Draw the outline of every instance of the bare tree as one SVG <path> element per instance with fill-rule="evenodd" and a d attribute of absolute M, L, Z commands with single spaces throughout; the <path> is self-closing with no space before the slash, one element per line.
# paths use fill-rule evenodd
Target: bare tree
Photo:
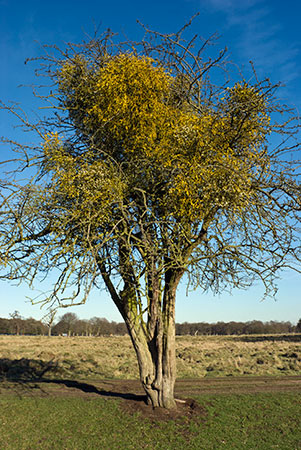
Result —
<path fill-rule="evenodd" d="M 15 310 L 14 312 L 9 314 L 10 317 L 13 323 L 13 327 L 15 330 L 16 335 L 19 335 L 20 333 L 22 322 L 22 318 L 19 312 L 20 311 Z"/>
<path fill-rule="evenodd" d="M 48 330 L 48 337 L 51 337 L 52 327 L 54 326 L 55 318 L 55 317 L 57 313 L 57 309 L 50 309 L 46 316 L 44 317 L 44 321 L 43 321 L 46 326 L 47 326 Z"/>

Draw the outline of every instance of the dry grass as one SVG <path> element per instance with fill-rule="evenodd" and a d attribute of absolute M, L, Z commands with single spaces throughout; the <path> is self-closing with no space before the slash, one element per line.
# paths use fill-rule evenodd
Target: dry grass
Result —
<path fill-rule="evenodd" d="M 224 336 L 185 336 L 177 337 L 177 370 L 179 378 L 196 378 L 208 376 L 253 375 L 301 375 L 301 336 L 291 335 L 289 342 L 285 337 L 277 336 Z M 0 338 L 0 375 L 1 373 L 1 361 L 30 360 L 30 364 L 52 362 L 53 368 L 47 376 L 58 377 L 88 379 L 110 378 L 129 379 L 138 378 L 138 368 L 134 351 L 129 337 L 68 337 L 20 336 L 2 336 Z"/>
<path fill-rule="evenodd" d="M 178 371 L 179 377 L 188 378 L 210 376 L 251 375 L 258 375 L 301 374 L 301 342 L 296 339 L 291 341 L 286 340 L 280 336 L 268 337 L 270 336 L 239 336 L 241 337 L 224 336 L 220 337 L 214 336 L 198 337 L 179 337 L 177 340 L 177 351 Z"/>

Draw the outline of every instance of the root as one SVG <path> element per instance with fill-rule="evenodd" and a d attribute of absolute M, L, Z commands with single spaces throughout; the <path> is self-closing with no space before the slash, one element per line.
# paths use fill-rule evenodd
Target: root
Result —
<path fill-rule="evenodd" d="M 187 402 L 185 400 L 179 399 L 175 399 L 176 402 L 185 404 Z"/>

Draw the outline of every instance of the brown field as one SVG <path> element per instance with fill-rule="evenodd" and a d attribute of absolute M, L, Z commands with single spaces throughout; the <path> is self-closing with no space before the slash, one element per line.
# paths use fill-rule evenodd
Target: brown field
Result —
<path fill-rule="evenodd" d="M 120 379 L 125 380 L 138 379 L 138 368 L 134 351 L 129 337 L 58 337 L 32 336 L 8 336 L 0 335 L 0 379 L 9 379 L 29 377 L 40 374 L 49 378 L 80 379 Z M 181 336 L 176 339 L 177 351 L 177 374 L 179 379 L 194 379 L 208 377 L 238 376 L 301 375 L 301 335 L 293 335 L 254 336 Z"/>

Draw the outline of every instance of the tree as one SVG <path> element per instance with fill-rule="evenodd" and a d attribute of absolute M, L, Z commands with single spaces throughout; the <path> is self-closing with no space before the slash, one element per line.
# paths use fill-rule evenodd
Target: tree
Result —
<path fill-rule="evenodd" d="M 94 317 L 90 319 L 91 327 L 92 325 L 93 335 L 99 336 L 102 335 L 107 335 L 112 333 L 112 327 L 108 320 L 104 318 L 103 318 Z"/>
<path fill-rule="evenodd" d="M 18 335 L 20 334 L 20 332 L 22 324 L 22 318 L 19 312 L 20 311 L 15 310 L 14 312 L 9 314 L 10 317 L 13 325 L 14 331 L 15 329 L 15 334 Z"/>
<path fill-rule="evenodd" d="M 11 320 L 3 318 L 0 318 L 0 334 L 10 334 L 12 332 L 11 329 Z"/>
<path fill-rule="evenodd" d="M 23 319 L 22 322 L 22 333 L 25 335 L 45 335 L 46 329 L 45 325 L 40 321 L 33 318 L 29 318 L 27 319 Z"/>
<path fill-rule="evenodd" d="M 60 319 L 58 323 L 56 324 L 54 328 L 56 332 L 57 335 L 57 333 L 61 334 L 64 333 L 68 335 L 70 337 L 75 331 L 76 326 L 79 319 L 78 318 L 76 314 L 69 312 L 70 313 L 65 313 Z"/>
<path fill-rule="evenodd" d="M 47 314 L 44 318 L 44 324 L 47 326 L 48 330 L 48 337 L 51 337 L 52 329 L 54 325 L 55 319 L 55 318 L 57 311 L 56 309 L 51 309 L 51 307 Z"/>
<path fill-rule="evenodd" d="M 12 142 L 13 149 L 20 153 L 18 170 L 2 183 L 1 255 L 6 278 L 34 282 L 40 272 L 44 278 L 52 271 L 58 275 L 51 294 L 44 299 L 45 303 L 64 305 L 69 298 L 72 304 L 85 301 L 92 287 L 103 283 L 124 320 L 138 358 L 140 378 L 150 404 L 156 407 L 175 408 L 174 387 L 176 375 L 175 344 L 175 305 L 177 288 L 184 275 L 189 287 L 218 292 L 231 287 L 248 288 L 256 280 L 262 281 L 267 295 L 274 292 L 276 276 L 280 269 L 296 266 L 300 258 L 297 235 L 300 221 L 300 192 L 293 153 L 299 147 L 295 141 L 297 130 L 292 111 L 276 102 L 277 87 L 267 79 L 258 81 L 255 72 L 250 82 L 237 75 L 234 82 L 224 76 L 226 67 L 225 50 L 214 57 L 205 57 L 210 41 L 184 40 L 186 26 L 177 33 L 165 35 L 145 29 L 145 36 L 140 43 L 118 43 L 111 31 L 80 45 L 70 45 L 64 50 L 47 48 L 37 75 L 50 78 L 51 88 L 36 95 L 47 103 L 54 112 L 32 124 L 17 107 L 2 106 L 20 118 L 26 129 L 38 133 L 39 143 L 33 147 Z M 16 180 L 28 167 L 33 177 L 26 183 Z"/>

